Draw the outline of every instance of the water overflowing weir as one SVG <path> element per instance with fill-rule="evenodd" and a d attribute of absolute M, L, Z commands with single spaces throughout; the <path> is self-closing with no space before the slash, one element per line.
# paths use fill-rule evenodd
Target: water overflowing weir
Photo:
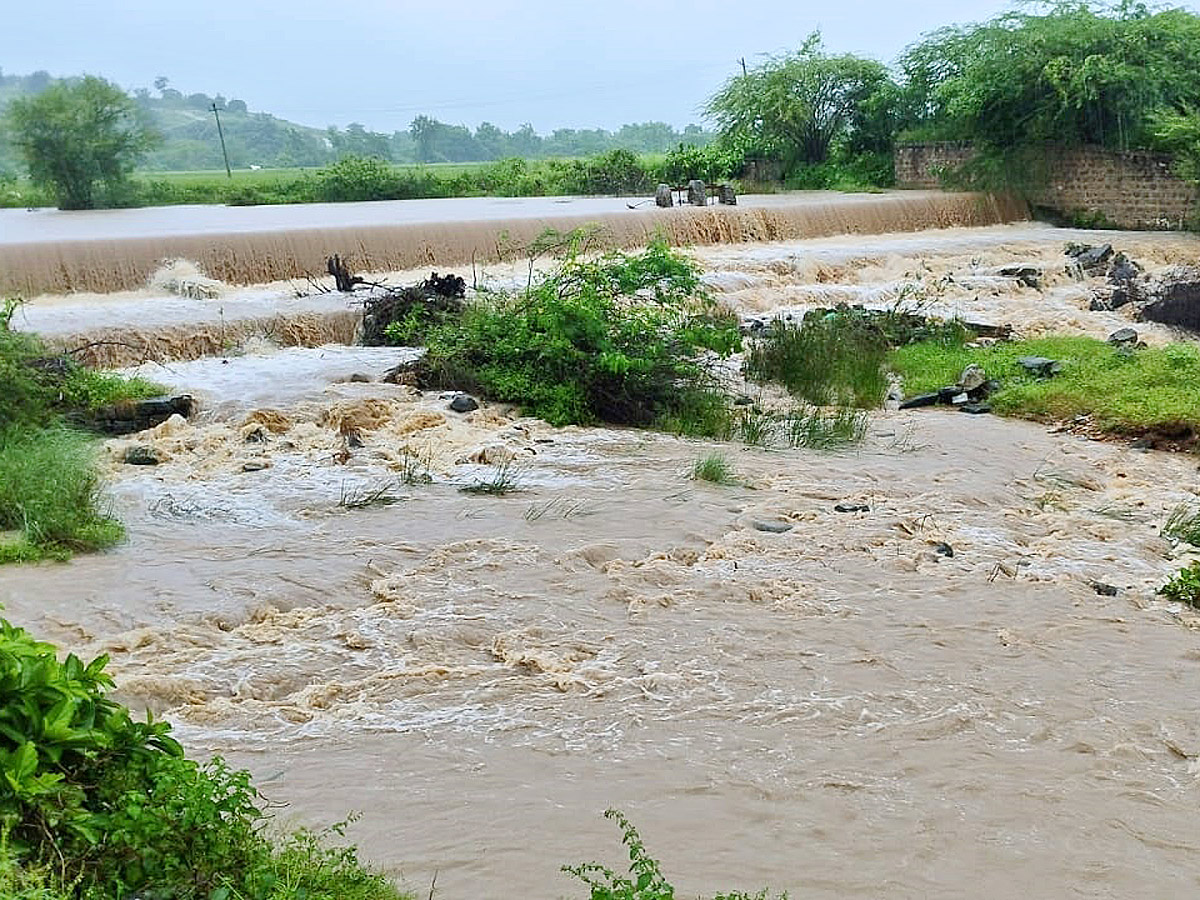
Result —
<path fill-rule="evenodd" d="M 259 208 L 163 208 L 79 214 L 49 211 L 0 210 L 0 292 L 29 297 L 47 293 L 108 292 L 141 287 L 166 258 L 193 259 L 206 274 L 230 284 L 263 283 L 323 272 L 325 258 L 335 252 L 350 256 L 359 270 L 396 271 L 419 267 L 493 261 L 518 252 L 548 228 L 564 231 L 595 223 L 600 229 L 595 242 L 605 248 L 631 248 L 661 232 L 673 246 L 788 240 L 845 233 L 880 233 L 1003 223 L 1026 217 L 1026 209 L 1013 199 L 978 194 L 914 191 L 883 194 L 842 195 L 820 192 L 744 198 L 738 207 L 633 209 L 621 198 L 496 200 L 490 198 Z"/>

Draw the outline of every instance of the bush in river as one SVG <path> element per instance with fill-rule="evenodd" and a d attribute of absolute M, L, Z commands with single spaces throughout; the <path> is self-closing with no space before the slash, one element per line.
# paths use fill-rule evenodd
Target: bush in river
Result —
<path fill-rule="evenodd" d="M 474 303 L 460 319 L 437 326 L 427 335 L 428 350 L 419 367 L 422 386 L 476 391 L 498 401 L 513 402 L 554 425 L 602 422 L 643 426 L 666 422 L 682 431 L 708 433 L 728 420 L 727 403 L 711 362 L 741 348 L 737 318 L 717 306 L 703 291 L 695 264 L 657 240 L 637 255 L 610 254 L 594 260 L 580 257 L 578 236 L 569 242 L 566 259 L 554 272 L 535 280 L 527 290 L 513 295 L 497 295 Z M 724 418 L 711 413 L 713 409 L 725 410 Z"/>
<path fill-rule="evenodd" d="M 114 683 L 105 672 L 106 656 L 85 664 L 72 654 L 60 660 L 53 646 L 38 641 L 0 617 L 0 895 L 50 900 L 151 897 L 179 900 L 270 900 L 303 897 L 319 900 L 396 900 L 401 896 L 385 880 L 362 869 L 351 850 L 331 849 L 311 833 L 300 832 L 274 848 L 264 835 L 261 801 L 246 772 L 232 770 L 218 758 L 205 765 L 186 759 L 165 722 L 133 720 L 128 710 L 106 695 Z"/>

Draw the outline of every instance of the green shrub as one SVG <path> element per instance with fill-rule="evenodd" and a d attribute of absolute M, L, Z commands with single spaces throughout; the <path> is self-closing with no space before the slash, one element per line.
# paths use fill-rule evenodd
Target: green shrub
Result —
<path fill-rule="evenodd" d="M 113 683 L 105 672 L 106 656 L 86 664 L 71 654 L 59 660 L 52 645 L 35 641 L 25 631 L 0 618 L 0 885 L 15 883 L 28 899 L 68 897 L 90 900 L 139 896 L 194 900 L 293 898 L 394 898 L 399 895 L 380 878 L 363 871 L 350 851 L 328 850 L 313 836 L 300 833 L 275 852 L 262 833 L 263 816 L 258 795 L 245 771 L 233 771 L 219 758 L 203 766 L 186 758 L 164 722 L 132 720 L 128 710 L 106 696 Z M 27 875 L 12 876 L 13 864 Z"/>
<path fill-rule="evenodd" d="M 622 831 L 622 840 L 630 858 L 629 877 L 619 874 L 609 868 L 594 862 L 562 867 L 563 872 L 583 882 L 589 888 L 589 900 L 674 900 L 675 888 L 662 874 L 659 862 L 648 854 L 637 830 L 619 810 L 609 809 L 604 812 L 605 818 L 615 821 Z M 714 895 L 713 900 L 767 900 L 767 892 L 764 890 L 752 895 L 738 892 Z M 785 894 L 780 900 L 786 900 Z"/>
<path fill-rule="evenodd" d="M 397 192 L 396 172 L 390 164 L 378 158 L 347 156 L 317 172 L 315 191 L 316 199 L 323 202 L 346 202 L 394 199 Z"/>
<path fill-rule="evenodd" d="M 737 323 L 732 314 L 720 311 L 702 290 L 695 265 L 659 241 L 636 255 L 612 254 L 593 260 L 580 259 L 576 239 L 560 267 L 518 295 L 499 295 L 471 306 L 459 320 L 434 328 L 427 338 L 428 350 L 418 372 L 423 386 L 477 391 L 499 401 L 518 403 L 530 413 L 557 425 L 605 422 L 648 426 L 662 419 L 675 421 L 684 430 L 696 422 L 687 414 L 694 408 L 703 408 L 719 391 L 704 354 L 727 356 L 741 346 Z"/>
<path fill-rule="evenodd" d="M 1170 600 L 1183 603 L 1200 609 L 1200 562 L 1195 562 L 1174 574 L 1159 590 L 1159 593 Z"/>

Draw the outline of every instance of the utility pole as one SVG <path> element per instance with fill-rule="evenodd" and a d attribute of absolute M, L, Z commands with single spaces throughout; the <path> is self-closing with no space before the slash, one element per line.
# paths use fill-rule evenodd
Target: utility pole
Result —
<path fill-rule="evenodd" d="M 215 102 L 212 102 L 211 108 L 216 120 L 223 156 L 228 178 L 232 180 L 232 175 L 229 162 L 222 128 L 219 116 L 219 111 Z"/>

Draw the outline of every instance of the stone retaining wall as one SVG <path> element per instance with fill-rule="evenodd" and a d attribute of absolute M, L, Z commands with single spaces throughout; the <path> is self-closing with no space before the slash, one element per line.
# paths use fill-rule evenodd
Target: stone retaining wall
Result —
<path fill-rule="evenodd" d="M 1200 211 L 1196 188 L 1173 175 L 1169 155 L 1145 151 L 1114 151 L 1096 147 L 1076 148 L 1047 148 L 1043 161 L 1045 174 L 1042 186 L 1030 191 L 1027 200 L 1032 204 L 1066 219 L 1090 224 L 1139 229 L 1183 229 Z M 969 160 L 974 152 L 970 144 L 944 142 L 896 146 L 895 159 L 897 182 L 902 187 L 928 188 L 938 185 L 941 174 Z"/>

